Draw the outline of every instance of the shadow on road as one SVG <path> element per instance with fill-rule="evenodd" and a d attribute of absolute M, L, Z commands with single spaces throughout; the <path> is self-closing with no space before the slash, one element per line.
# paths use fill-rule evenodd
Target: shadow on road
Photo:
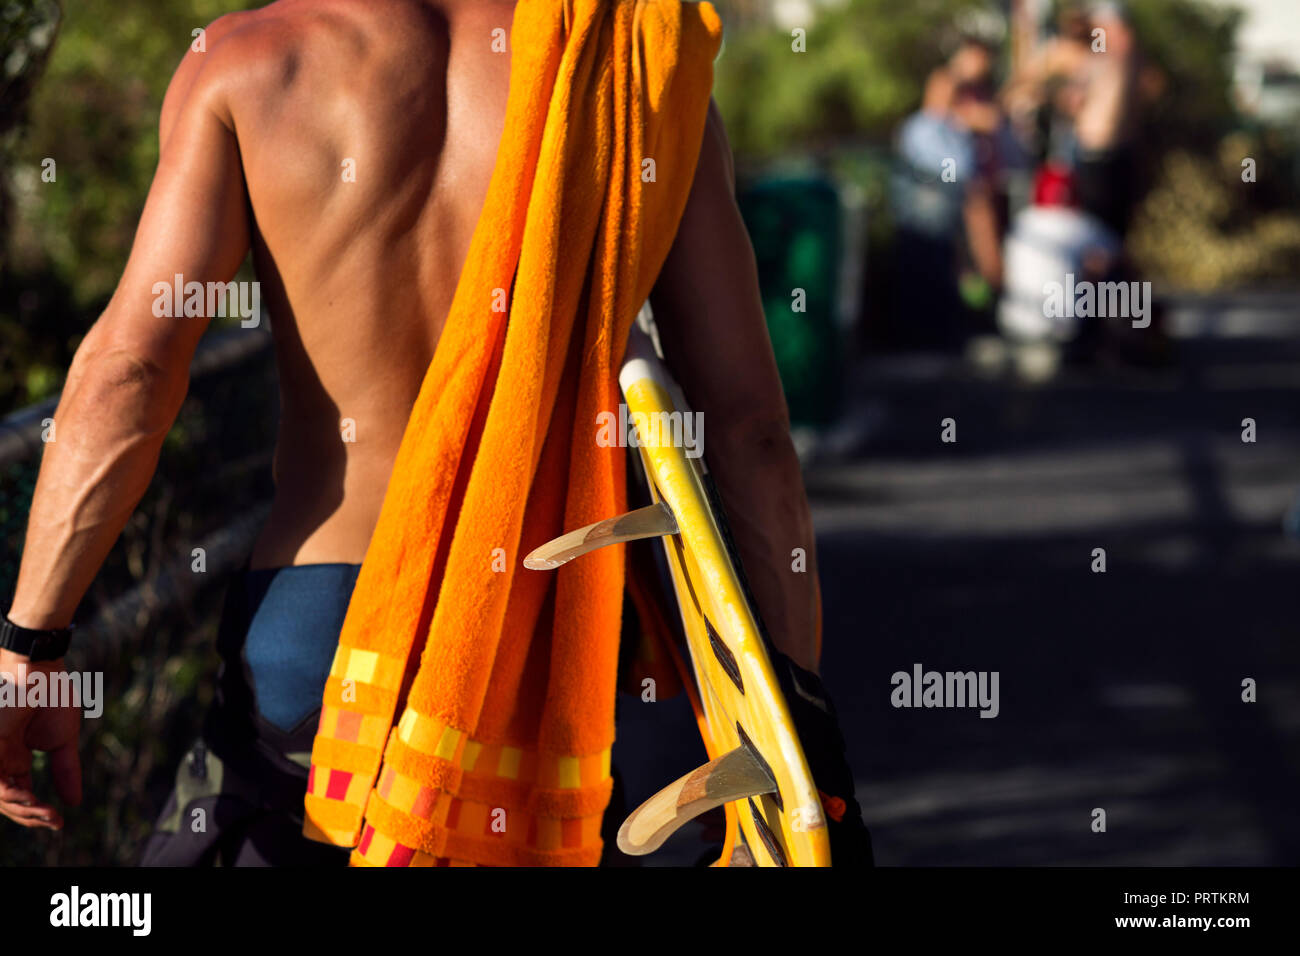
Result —
<path fill-rule="evenodd" d="M 1300 342 L 1273 340 L 1202 340 L 1182 343 L 1178 367 L 1145 373 L 1073 372 L 1038 390 L 978 379 L 953 366 L 924 376 L 891 375 L 880 365 L 864 368 L 857 387 L 886 408 L 883 431 L 854 459 L 818 466 L 807 477 L 818 526 L 826 622 L 824 673 L 842 713 L 862 801 L 881 864 L 1295 865 L 1300 858 L 1300 654 L 1294 637 L 1300 544 L 1284 536 L 1281 521 L 1300 488 Z M 1000 708 L 996 719 L 982 719 L 977 710 L 891 707 L 891 675 L 920 663 L 926 670 L 999 672 Z M 940 442 L 940 420 L 957 420 L 957 443 Z M 1241 700 L 1246 678 L 1258 682 L 1258 703 Z M 1245 417 L 1256 422 L 1257 442 L 1241 441 Z M 1094 808 L 1106 810 L 1106 832 L 1093 831 Z M 1099 547 L 1105 551 L 1106 572 L 1092 571 Z"/>

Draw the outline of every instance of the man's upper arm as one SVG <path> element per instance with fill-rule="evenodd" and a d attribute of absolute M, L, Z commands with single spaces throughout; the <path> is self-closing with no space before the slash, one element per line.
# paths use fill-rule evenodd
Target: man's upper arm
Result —
<path fill-rule="evenodd" d="M 105 312 L 86 338 L 87 367 L 116 355 L 174 381 L 184 382 L 193 353 L 212 316 L 155 316 L 156 283 L 193 282 L 229 282 L 247 255 L 250 234 L 246 195 L 238 146 L 226 103 L 227 81 L 236 51 L 210 36 L 207 53 L 188 52 L 171 81 L 160 120 L 160 157 L 124 273 Z"/>
<path fill-rule="evenodd" d="M 711 103 L 697 170 L 681 224 L 651 297 L 661 343 L 667 360 L 694 410 L 704 414 L 716 439 L 754 427 L 763 429 L 787 427 L 787 409 L 763 313 L 754 254 L 735 197 L 734 170 L 731 152 L 719 114 Z"/>

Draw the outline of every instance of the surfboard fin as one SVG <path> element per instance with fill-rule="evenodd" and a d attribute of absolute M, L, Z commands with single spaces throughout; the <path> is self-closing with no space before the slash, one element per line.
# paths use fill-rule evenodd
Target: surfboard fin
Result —
<path fill-rule="evenodd" d="M 776 783 L 760 759 L 744 744 L 696 769 L 653 795 L 626 818 L 617 835 L 617 845 L 623 853 L 636 856 L 647 854 L 657 849 L 683 825 L 706 811 L 727 803 L 775 791 Z"/>
<path fill-rule="evenodd" d="M 523 561 L 524 567 L 535 570 L 552 570 L 580 556 L 605 546 L 651 537 L 660 537 L 678 533 L 678 525 L 670 508 L 663 501 L 569 532 L 538 547 L 528 554 Z"/>

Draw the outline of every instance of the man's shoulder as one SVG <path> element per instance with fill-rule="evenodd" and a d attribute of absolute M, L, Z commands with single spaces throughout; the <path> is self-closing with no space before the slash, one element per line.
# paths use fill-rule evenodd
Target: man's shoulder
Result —
<path fill-rule="evenodd" d="M 319 81 L 322 71 L 302 69 L 305 63 L 341 60 L 344 55 L 367 47 L 374 24 L 386 20 L 387 26 L 399 28 L 409 0 L 376 0 L 360 5 L 339 0 L 278 0 L 263 7 L 228 13 L 195 32 L 190 47 L 176 71 L 167 95 L 167 101 L 190 102 L 200 101 L 234 129 L 237 109 L 270 105 L 309 75 Z M 166 130 L 170 102 L 165 102 L 162 124 Z"/>
<path fill-rule="evenodd" d="M 312 35 L 310 7 L 304 7 L 300 0 L 280 0 L 265 7 L 225 14 L 206 27 L 206 49 L 200 52 L 207 73 L 224 78 L 255 81 L 264 69 L 278 67 L 299 54 Z M 190 55 L 196 52 L 192 45 Z"/>
<path fill-rule="evenodd" d="M 229 122 L 228 104 L 237 87 L 257 82 L 266 70 L 291 55 L 296 44 L 291 22 L 278 10 L 280 2 L 264 8 L 228 13 L 194 32 L 190 45 L 173 76 L 164 101 L 160 126 L 164 138 L 182 104 L 200 103 Z"/>
<path fill-rule="evenodd" d="M 207 27 L 208 72 L 226 81 L 249 84 L 265 81 L 284 86 L 309 75 L 316 79 L 324 71 L 337 78 L 372 65 L 389 70 L 395 63 L 415 68 L 445 47 L 450 29 L 438 3 L 423 3 L 416 0 L 366 0 L 365 4 L 344 0 L 278 0 L 262 8 L 225 14 Z M 321 64 L 338 64 L 338 69 L 320 70 Z"/>

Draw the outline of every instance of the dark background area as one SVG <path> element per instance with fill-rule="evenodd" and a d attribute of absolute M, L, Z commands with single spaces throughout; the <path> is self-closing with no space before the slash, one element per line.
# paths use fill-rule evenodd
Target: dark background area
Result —
<path fill-rule="evenodd" d="M 1079 372 L 1040 390 L 984 380 L 942 360 L 862 364 L 855 385 L 871 401 L 883 401 L 891 413 L 868 452 L 807 471 L 817 529 L 825 615 L 823 676 L 841 714 L 863 809 L 881 865 L 1296 865 L 1300 853 L 1300 656 L 1294 638 L 1300 544 L 1282 525 L 1300 490 L 1300 341 L 1268 334 L 1272 319 L 1296 319 L 1288 304 L 1267 297 L 1246 305 L 1224 301 L 1209 312 L 1255 315 L 1258 334 L 1180 341 L 1180 366 L 1159 375 Z M 625 696 L 615 763 L 629 771 L 630 799 L 639 801 L 697 760 L 691 711 L 679 700 L 650 705 Z M 1000 714 L 989 720 L 973 709 L 895 709 L 890 676 L 916 664 L 938 671 L 995 670 L 1000 674 Z M 688 864 L 703 851 L 699 830 L 677 835 L 652 863 Z M 940 420 L 956 418 L 958 442 L 940 443 Z M 1258 703 L 1243 703 L 1241 681 L 1250 676 L 1258 685 Z M 1257 419 L 1259 441 L 1241 442 L 1243 417 Z M 1092 550 L 1106 549 L 1107 572 L 1092 573 Z M 1106 809 L 1107 832 L 1092 832 L 1092 811 Z"/>

